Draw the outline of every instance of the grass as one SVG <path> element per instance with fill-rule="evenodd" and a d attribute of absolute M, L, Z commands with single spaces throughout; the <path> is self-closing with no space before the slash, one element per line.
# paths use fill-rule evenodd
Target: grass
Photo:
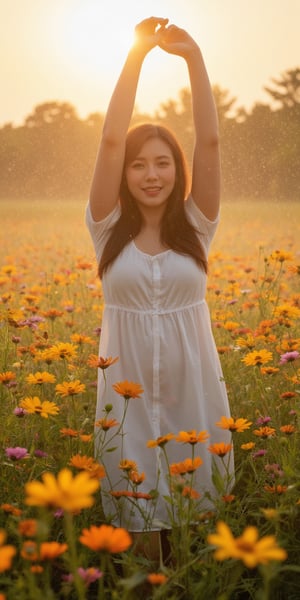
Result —
<path fill-rule="evenodd" d="M 232 433 L 236 466 L 235 488 L 228 493 L 226 478 L 219 476 L 222 465 L 228 461 L 230 448 L 223 457 L 215 456 L 214 480 L 219 492 L 214 511 L 207 513 L 193 492 L 193 475 L 187 472 L 172 480 L 172 494 L 167 501 L 173 516 L 173 528 L 169 538 L 172 560 L 155 562 L 137 554 L 125 529 L 107 531 L 98 491 L 104 473 L 94 459 L 94 418 L 97 368 L 95 364 L 103 303 L 92 246 L 84 224 L 84 201 L 15 201 L 1 201 L 2 238 L 0 270 L 0 408 L 1 413 L 0 560 L 0 598 L 27 600 L 34 598 L 108 599 L 119 598 L 133 600 L 141 597 L 157 599 L 280 600 L 296 600 L 300 593 L 299 395 L 300 391 L 300 262 L 299 253 L 300 203 L 270 203 L 265 200 L 225 202 L 222 208 L 222 220 L 211 250 L 207 298 L 234 419 L 240 419 L 240 430 Z M 100 429 L 100 463 L 105 461 L 105 452 L 122 434 L 122 427 Z M 136 511 L 142 504 L 134 496 L 140 489 L 125 470 L 123 485 L 130 497 L 116 502 L 131 502 Z M 197 445 L 190 444 L 190 459 L 197 455 Z M 34 382 L 38 371 L 46 381 Z M 177 441 L 169 440 L 163 448 L 167 459 L 168 444 Z M 153 491 L 148 506 L 156 502 Z M 145 529 L 151 525 L 145 514 Z M 108 408 L 107 419 L 114 419 Z M 199 432 L 202 424 L 194 424 Z"/>

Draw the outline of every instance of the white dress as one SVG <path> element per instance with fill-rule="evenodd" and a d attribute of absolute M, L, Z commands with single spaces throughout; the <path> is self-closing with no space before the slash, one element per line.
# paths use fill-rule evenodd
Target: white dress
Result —
<path fill-rule="evenodd" d="M 168 526 L 167 508 L 163 496 L 169 495 L 167 468 L 159 448 L 147 448 L 147 442 L 169 433 L 193 430 L 206 430 L 210 436 L 208 442 L 195 445 L 195 455 L 202 457 L 203 464 L 195 473 L 193 488 L 202 494 L 208 492 L 215 498 L 216 492 L 211 477 L 212 456 L 206 447 L 215 442 L 231 442 L 230 433 L 215 426 L 222 416 L 229 416 L 229 406 L 218 355 L 212 333 L 209 312 L 205 299 L 206 289 L 206 274 L 190 256 L 179 254 L 170 249 L 153 256 L 139 250 L 132 239 L 126 246 L 104 275 L 102 281 L 105 306 L 103 315 L 99 355 L 103 357 L 119 357 L 119 361 L 105 371 L 106 385 L 99 369 L 96 420 L 104 417 L 103 407 L 108 403 L 114 405 L 109 417 L 121 422 L 125 400 L 112 389 L 112 384 L 126 380 L 138 383 L 145 389 L 140 399 L 130 399 L 124 427 L 123 455 L 120 448 L 99 458 L 110 477 L 102 481 L 102 489 L 109 492 L 111 484 L 114 490 L 124 490 L 124 482 L 120 481 L 121 472 L 118 466 L 121 458 L 135 461 L 139 470 L 147 476 L 137 491 L 146 493 L 155 487 L 158 469 L 160 473 L 158 487 L 159 497 L 151 529 L 159 529 Z M 86 215 L 98 262 L 112 227 L 118 219 L 121 210 L 118 206 L 101 222 L 94 222 L 88 205 Z M 201 242 L 207 254 L 218 223 L 209 221 L 189 196 L 185 204 L 189 220 L 198 229 Z M 131 531 L 145 530 L 145 520 L 138 510 L 130 514 L 128 499 L 123 499 L 122 517 L 116 515 L 111 521 L 116 525 L 126 526 Z M 176 463 L 191 456 L 191 445 L 170 441 L 166 447 L 170 463 Z M 112 518 L 116 501 L 109 494 L 103 493 L 103 503 L 105 514 Z M 201 507 L 206 510 L 213 506 L 205 498 Z M 149 510 L 149 502 L 144 501 L 143 510 Z M 233 460 L 230 460 L 229 471 L 233 473 Z M 116 445 L 116 438 L 111 445 Z"/>

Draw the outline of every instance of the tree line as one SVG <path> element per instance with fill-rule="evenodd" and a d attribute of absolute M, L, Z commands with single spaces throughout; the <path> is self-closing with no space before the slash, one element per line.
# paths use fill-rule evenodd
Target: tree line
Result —
<path fill-rule="evenodd" d="M 270 199 L 300 199 L 300 67 L 286 71 L 264 88 L 270 99 L 270 104 L 255 103 L 250 112 L 236 105 L 236 99 L 218 85 L 212 86 L 219 116 L 222 157 L 223 195 L 228 198 L 256 197 Z M 104 114 L 92 113 L 85 120 L 78 117 L 76 110 L 70 103 L 51 101 L 36 106 L 20 127 L 9 123 L 0 128 L 0 198 L 18 197 L 23 198 L 78 198 L 87 197 L 98 145 L 104 118 Z M 160 105 L 154 115 L 142 114 L 137 111 L 133 114 L 132 125 L 145 121 L 152 121 L 169 127 L 174 131 L 182 145 L 190 163 L 193 149 L 193 136 L 191 98 L 190 90 L 185 88 L 179 92 L 177 100 L 172 99 Z"/>

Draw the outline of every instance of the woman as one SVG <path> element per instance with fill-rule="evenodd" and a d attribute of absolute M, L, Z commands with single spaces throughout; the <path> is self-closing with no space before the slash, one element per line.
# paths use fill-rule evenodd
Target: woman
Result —
<path fill-rule="evenodd" d="M 108 518 L 134 532 L 144 531 L 147 527 L 142 510 L 147 511 L 147 500 L 140 511 L 130 512 L 130 502 L 124 501 L 122 516 L 117 514 L 110 490 L 124 489 L 119 466 L 120 459 L 137 462 L 137 470 L 145 473 L 145 480 L 139 487 L 139 491 L 147 493 L 157 485 L 159 495 L 155 514 L 149 527 L 152 531 L 170 527 L 167 505 L 163 497 L 169 495 L 168 472 L 159 447 L 147 448 L 147 441 L 181 430 L 206 430 L 210 436 L 209 443 L 230 442 L 230 434 L 215 427 L 222 415 L 229 416 L 229 407 L 205 299 L 208 249 L 218 223 L 220 184 L 220 172 L 217 116 L 208 77 L 199 47 L 187 32 L 173 25 L 168 26 L 168 20 L 151 17 L 136 26 L 136 37 L 113 93 L 106 116 L 92 184 L 87 219 L 97 255 L 105 302 L 100 345 L 100 356 L 120 358 L 106 373 L 106 384 L 100 375 L 98 389 L 97 420 L 104 416 L 104 407 L 109 401 L 113 406 L 113 415 L 120 423 L 125 405 L 112 389 L 113 384 L 126 380 L 140 384 L 144 390 L 140 398 L 129 400 L 122 439 L 118 448 L 102 457 L 108 474 L 103 496 L 104 509 Z M 189 190 L 183 155 L 175 138 L 167 129 L 150 125 L 143 125 L 128 132 L 141 68 L 145 56 L 155 46 L 185 59 L 189 72 L 192 97 L 195 140 L 191 188 Z M 203 495 L 216 496 L 211 474 L 212 460 L 205 444 L 198 444 L 196 454 L 202 456 L 203 464 L 194 476 L 193 487 Z M 171 441 L 167 447 L 170 463 L 177 463 L 190 455 L 189 445 Z M 213 506 L 208 498 L 203 500 L 204 509 Z M 232 460 L 228 471 L 232 473 Z"/>

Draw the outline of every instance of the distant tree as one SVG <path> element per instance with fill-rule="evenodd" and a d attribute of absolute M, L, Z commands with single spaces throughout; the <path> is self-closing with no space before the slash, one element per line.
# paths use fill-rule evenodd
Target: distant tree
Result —
<path fill-rule="evenodd" d="M 300 105 L 300 68 L 290 69 L 281 74 L 281 79 L 272 78 L 271 80 L 275 87 L 264 87 L 265 91 L 280 105 L 280 108 L 284 108 L 286 107 L 290 108 Z"/>

